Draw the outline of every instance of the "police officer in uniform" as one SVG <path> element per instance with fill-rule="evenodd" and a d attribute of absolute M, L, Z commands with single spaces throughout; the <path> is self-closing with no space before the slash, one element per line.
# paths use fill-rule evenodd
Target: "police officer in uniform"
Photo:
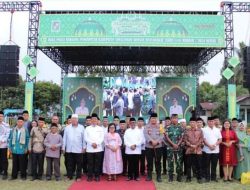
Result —
<path fill-rule="evenodd" d="M 159 124 L 157 124 L 157 115 L 156 113 L 152 113 L 150 117 L 150 121 L 148 125 L 146 125 L 144 131 L 144 135 L 146 143 L 146 150 L 147 168 L 147 176 L 146 181 L 151 181 L 152 179 L 153 164 L 153 160 L 155 161 L 155 165 L 157 177 L 157 181 L 160 182 L 162 182 L 161 175 L 161 163 L 162 151 L 161 147 L 162 147 L 163 134 L 161 133 Z"/>
<path fill-rule="evenodd" d="M 172 182 L 173 180 L 174 164 L 174 160 L 176 165 L 177 181 L 180 182 L 181 182 L 182 178 L 182 167 L 183 151 L 181 146 L 183 138 L 184 132 L 181 126 L 178 125 L 178 115 L 176 114 L 172 114 L 171 119 L 171 123 L 170 127 L 166 130 L 165 137 L 165 139 L 168 143 L 169 144 L 168 149 L 168 153 L 167 157 L 168 163 L 169 182 Z"/>

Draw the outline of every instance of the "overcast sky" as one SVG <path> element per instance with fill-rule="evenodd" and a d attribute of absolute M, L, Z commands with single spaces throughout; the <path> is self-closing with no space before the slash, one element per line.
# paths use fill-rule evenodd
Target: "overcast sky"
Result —
<path fill-rule="evenodd" d="M 42 0 L 42 10 L 181 10 L 220 11 L 220 0 Z M 27 54 L 28 21 L 28 12 L 15 12 L 13 18 L 13 26 L 12 39 L 20 48 L 20 60 Z M 40 80 L 52 81 L 59 84 L 61 76 L 59 67 L 43 54 L 42 52 L 38 51 L 38 60 L 37 67 L 40 73 L 36 79 Z M 249 45 L 250 37 L 250 13 L 234 13 L 234 23 L 235 45 L 237 48 L 240 41 L 242 41 Z M 200 81 L 208 81 L 213 84 L 217 84 L 220 79 L 220 70 L 222 66 L 224 54 L 220 53 L 209 62 L 207 67 L 208 73 L 200 78 Z M 7 43 L 9 39 L 9 35 L 10 13 L 8 12 L 4 13 L 0 11 L 0 44 L 2 45 Z M 25 78 L 25 68 L 20 61 L 20 74 Z M 240 0 L 240 2 L 244 2 L 244 0 Z"/>

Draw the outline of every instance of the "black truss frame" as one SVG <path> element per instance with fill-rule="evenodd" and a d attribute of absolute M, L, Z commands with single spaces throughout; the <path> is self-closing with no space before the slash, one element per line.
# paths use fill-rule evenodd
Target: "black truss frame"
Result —
<path fill-rule="evenodd" d="M 29 82 L 35 82 L 37 78 L 31 78 L 28 72 L 31 67 L 36 67 L 37 65 L 37 52 L 38 38 L 38 34 L 39 16 L 42 5 L 40 1 L 2 1 L 4 2 L 0 2 L 0 12 L 22 11 L 28 11 L 29 13 L 28 35 L 28 42 L 27 55 L 31 56 L 32 62 L 32 63 L 27 66 L 26 71 L 26 81 Z"/>
<path fill-rule="evenodd" d="M 31 79 L 28 73 L 28 71 L 32 66 L 36 67 L 37 63 L 38 30 L 39 18 L 40 10 L 42 5 L 40 1 L 4 1 L 0 3 L 0 12 L 17 11 L 29 11 L 29 17 L 28 46 L 27 53 L 32 59 L 32 63 L 27 67 L 26 76 L 27 81 L 35 82 L 35 78 Z M 224 55 L 226 60 L 233 56 L 234 43 L 233 22 L 233 12 L 250 12 L 250 3 L 246 2 L 221 2 L 221 12 L 225 19 L 225 36 L 226 46 L 224 50 Z M 126 65 L 117 67 L 117 66 L 110 64 L 110 66 L 74 66 L 64 61 L 61 53 L 58 49 L 50 47 L 51 48 L 42 48 L 41 51 L 43 52 L 61 68 L 67 75 L 70 72 L 77 72 L 80 70 L 86 70 L 87 72 L 106 71 L 113 71 L 132 72 L 136 71 L 136 70 Z M 182 73 L 183 71 L 187 71 L 190 73 L 195 74 L 198 69 L 205 64 L 217 54 L 222 50 L 218 49 L 207 48 L 202 51 L 196 61 L 197 65 L 188 66 L 187 70 L 182 67 L 177 67 L 176 71 Z M 165 13 L 172 14 L 204 14 L 204 12 L 186 11 L 138 11 L 122 11 L 122 13 L 143 14 L 148 13 L 161 14 Z M 166 66 L 146 66 L 146 69 L 142 70 L 138 70 L 140 72 L 144 71 L 156 73 L 157 72 L 170 73 L 174 70 L 173 67 L 175 66 Z M 49 14 L 76 13 L 82 14 L 85 13 L 120 13 L 121 11 L 45 11 Z M 207 11 L 206 14 L 215 14 L 215 12 Z"/>

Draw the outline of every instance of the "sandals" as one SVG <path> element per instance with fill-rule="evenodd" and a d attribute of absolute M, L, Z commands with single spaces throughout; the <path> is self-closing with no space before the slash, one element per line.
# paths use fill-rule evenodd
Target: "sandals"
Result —
<path fill-rule="evenodd" d="M 112 179 L 110 175 L 109 175 L 107 179 L 107 181 L 111 181 Z"/>
<path fill-rule="evenodd" d="M 241 156 L 239 160 L 239 162 L 243 161 L 244 160 L 244 156 Z"/>

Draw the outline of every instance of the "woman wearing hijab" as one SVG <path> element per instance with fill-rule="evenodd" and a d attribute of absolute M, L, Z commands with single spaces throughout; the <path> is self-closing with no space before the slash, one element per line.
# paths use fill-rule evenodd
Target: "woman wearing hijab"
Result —
<path fill-rule="evenodd" d="M 248 128 L 248 133 L 247 135 L 246 128 L 246 124 L 242 122 L 241 122 L 239 126 L 239 130 L 237 131 L 237 135 L 239 140 L 239 144 L 238 145 L 242 150 L 242 156 L 239 150 L 237 151 L 238 157 L 239 158 L 244 157 L 238 164 L 235 170 L 234 175 L 235 179 L 240 179 L 243 172 L 247 172 L 250 171 L 250 135 L 250 131 Z"/>

